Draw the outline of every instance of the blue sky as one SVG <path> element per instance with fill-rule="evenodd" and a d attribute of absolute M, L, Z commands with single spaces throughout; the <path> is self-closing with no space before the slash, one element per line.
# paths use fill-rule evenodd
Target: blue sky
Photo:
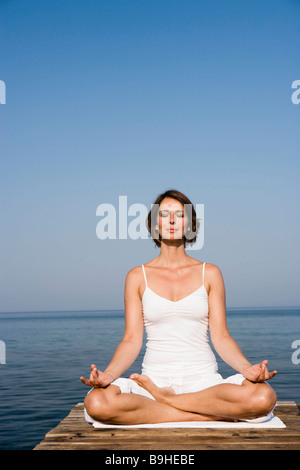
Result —
<path fill-rule="evenodd" d="M 128 204 L 141 203 L 149 207 L 159 193 L 171 188 L 179 189 L 205 208 L 205 240 L 202 250 L 187 252 L 193 257 L 220 266 L 226 285 L 228 307 L 300 305 L 299 195 L 300 106 L 292 103 L 292 81 L 299 80 L 300 2 L 289 0 L 217 1 L 213 0 L 107 1 L 47 1 L 29 0 L 25 1 L 1 1 L 1 28 L 0 79 L 6 83 L 6 105 L 0 105 L 1 147 L 0 311 L 112 309 L 123 308 L 124 281 L 127 272 L 134 266 L 147 262 L 159 254 L 151 240 L 99 240 L 96 235 L 96 208 L 103 203 L 118 205 L 119 195 L 127 195 Z"/>

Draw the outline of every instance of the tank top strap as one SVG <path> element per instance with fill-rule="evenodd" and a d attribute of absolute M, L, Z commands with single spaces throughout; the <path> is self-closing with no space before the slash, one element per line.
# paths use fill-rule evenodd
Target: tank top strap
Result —
<path fill-rule="evenodd" d="M 145 272 L 144 265 L 142 265 L 143 272 L 146 285 L 147 288 L 147 281 Z"/>
<path fill-rule="evenodd" d="M 203 281 L 203 285 L 204 285 L 204 281 L 205 267 L 205 262 L 203 262 L 203 276 L 202 277 Z"/>

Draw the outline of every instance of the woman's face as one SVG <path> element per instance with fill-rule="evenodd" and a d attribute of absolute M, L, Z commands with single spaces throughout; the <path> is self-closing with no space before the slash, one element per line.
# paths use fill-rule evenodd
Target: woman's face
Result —
<path fill-rule="evenodd" d="M 176 199 L 170 198 L 169 197 L 162 200 L 159 207 L 158 220 L 158 224 L 159 232 L 162 238 L 171 240 L 176 239 L 182 239 L 186 231 L 188 219 L 187 218 L 184 209 L 184 205 Z"/>

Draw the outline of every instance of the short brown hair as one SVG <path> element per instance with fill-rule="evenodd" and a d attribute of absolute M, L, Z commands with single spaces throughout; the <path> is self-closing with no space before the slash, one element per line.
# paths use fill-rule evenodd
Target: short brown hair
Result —
<path fill-rule="evenodd" d="M 198 231 L 200 226 L 200 221 L 196 216 L 196 212 L 194 207 L 192 203 L 186 195 L 179 191 L 174 189 L 170 189 L 158 195 L 151 209 L 148 214 L 147 219 L 147 228 L 156 246 L 161 247 L 161 235 L 159 234 L 157 238 L 152 222 L 153 219 L 156 220 L 158 213 L 158 208 L 160 204 L 165 198 L 169 197 L 175 199 L 184 205 L 189 204 L 192 209 L 192 220 L 188 220 L 188 228 L 190 228 L 192 234 L 191 238 L 187 238 L 184 234 L 184 247 L 186 247 L 186 244 L 192 244 L 196 242 L 197 236 Z"/>

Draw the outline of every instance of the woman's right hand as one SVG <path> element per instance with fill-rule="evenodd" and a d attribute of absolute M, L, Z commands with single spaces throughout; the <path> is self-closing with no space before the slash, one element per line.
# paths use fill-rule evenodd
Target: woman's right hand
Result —
<path fill-rule="evenodd" d="M 95 388 L 103 388 L 108 386 L 114 379 L 111 375 L 101 371 L 97 369 L 95 364 L 91 364 L 91 372 L 89 380 L 82 376 L 80 379 L 85 385 Z"/>

